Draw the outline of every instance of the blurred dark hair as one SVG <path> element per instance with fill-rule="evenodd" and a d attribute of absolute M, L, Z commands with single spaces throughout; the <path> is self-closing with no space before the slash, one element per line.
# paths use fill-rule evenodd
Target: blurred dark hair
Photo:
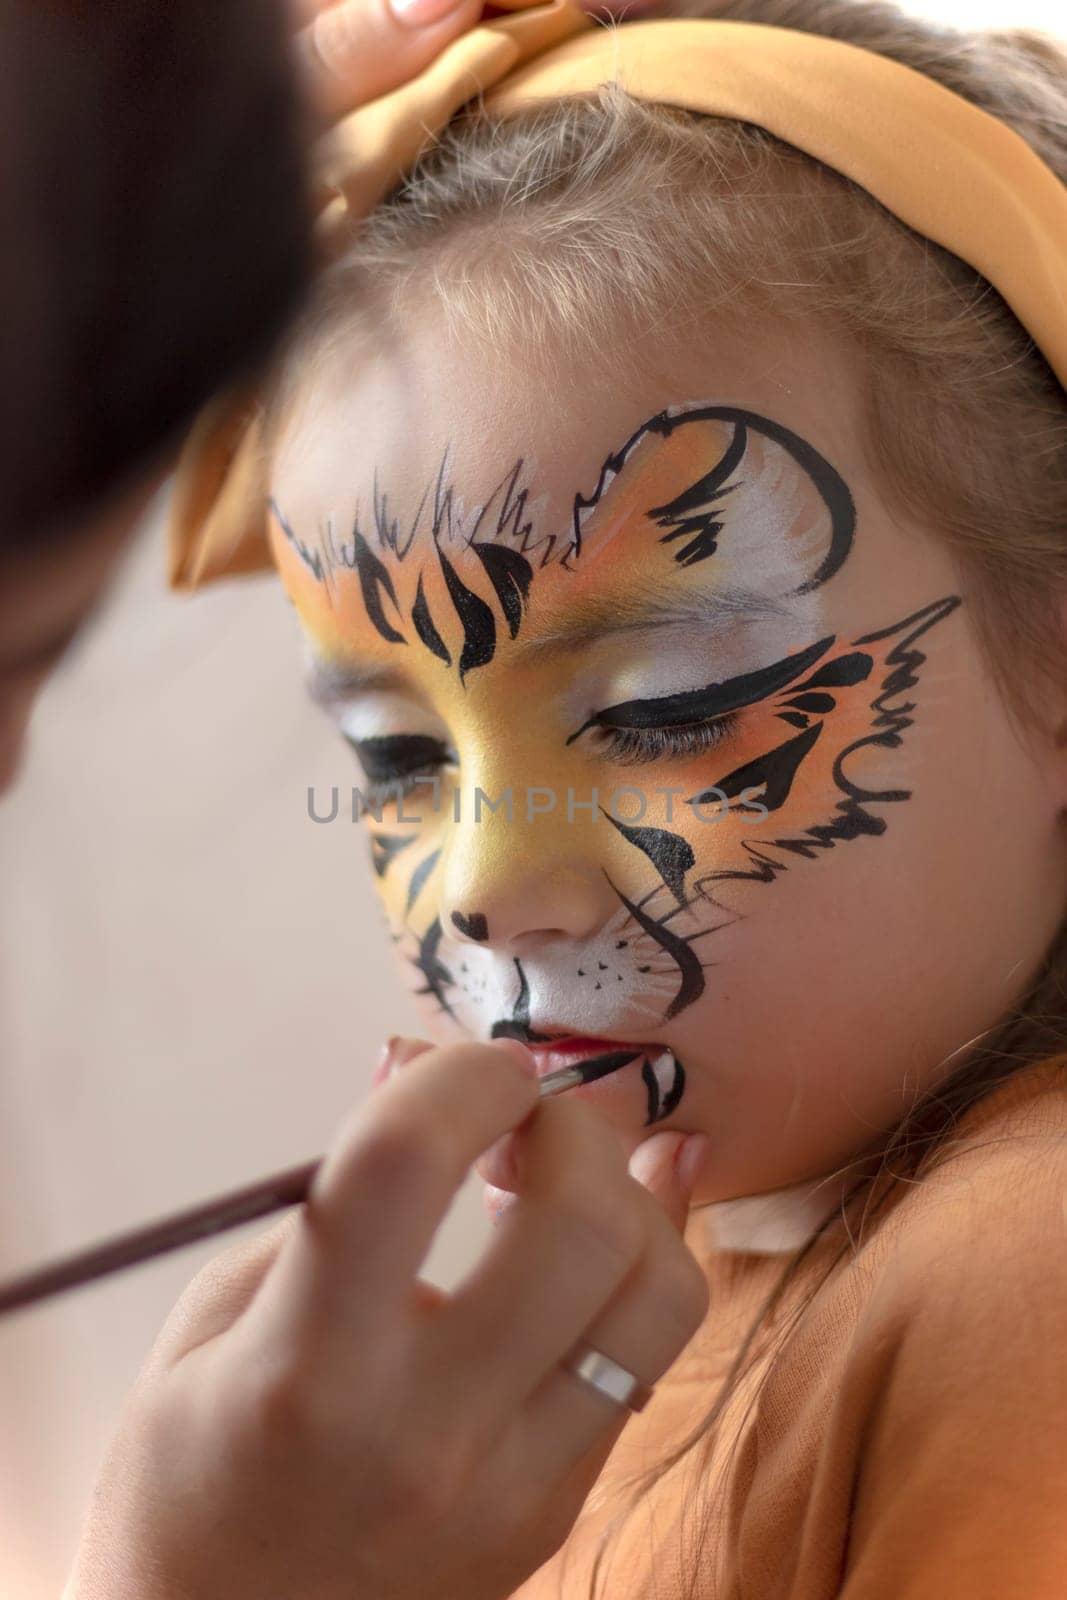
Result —
<path fill-rule="evenodd" d="M 29 543 L 93 506 L 172 441 L 210 393 L 265 357 L 309 269 L 309 226 L 297 101 L 281 0 L 0 0 L 0 548 Z"/>

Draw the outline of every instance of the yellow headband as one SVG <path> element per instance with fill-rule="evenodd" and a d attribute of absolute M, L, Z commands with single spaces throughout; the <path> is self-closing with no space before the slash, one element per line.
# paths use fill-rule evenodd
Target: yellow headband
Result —
<path fill-rule="evenodd" d="M 977 269 L 1001 294 L 1067 390 L 1067 188 L 1019 135 L 997 119 L 918 72 L 843 41 L 750 22 L 674 19 L 597 29 L 566 0 L 526 9 L 529 0 L 509 0 L 517 14 L 478 27 L 452 45 L 421 78 L 348 118 L 333 134 L 321 175 L 333 199 L 322 215 L 327 231 L 341 230 L 374 207 L 466 101 L 484 91 L 489 114 L 506 118 L 541 102 L 589 93 L 615 82 L 636 98 L 756 124 L 857 183 L 904 223 Z M 252 394 L 224 397 L 202 415 L 186 446 L 179 468 L 171 520 L 171 584 L 190 589 L 221 575 L 259 570 L 271 565 L 265 537 L 265 497 Z"/>

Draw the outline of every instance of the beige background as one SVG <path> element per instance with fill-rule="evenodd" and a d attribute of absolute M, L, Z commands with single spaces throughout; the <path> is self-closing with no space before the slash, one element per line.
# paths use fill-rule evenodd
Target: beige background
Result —
<path fill-rule="evenodd" d="M 367 1092 L 378 1044 L 388 1032 L 414 1030 L 416 1017 L 380 935 L 362 832 L 342 819 L 326 827 L 307 819 L 306 786 L 352 785 L 356 770 L 333 732 L 303 697 L 299 640 L 280 587 L 268 577 L 179 602 L 162 588 L 163 551 L 157 526 L 132 553 L 117 592 L 42 697 L 22 782 L 0 809 L 0 996 L 0 1272 L 6 1273 L 321 1152 L 345 1109 Z M 173 1299 L 212 1247 L 205 1245 L 0 1325 L 0 1596 L 52 1600 L 60 1591 L 95 1462 L 121 1400 Z M 429 1265 L 431 1275 L 448 1282 L 484 1235 L 479 1188 L 472 1184 Z"/>
<path fill-rule="evenodd" d="M 349 823 L 317 826 L 306 817 L 307 785 L 351 784 L 355 772 L 335 736 L 303 698 L 296 632 L 278 586 L 269 579 L 237 583 L 182 603 L 166 594 L 158 525 L 135 548 L 111 602 L 58 673 L 41 702 L 22 782 L 0 809 L 0 1269 L 4 1274 L 318 1153 L 347 1108 L 366 1094 L 379 1042 L 389 1032 L 415 1030 L 415 1016 L 381 940 L 362 838 Z M 57 1600 L 100 1450 L 125 1392 L 172 1301 L 212 1247 L 205 1245 L 0 1325 L 0 1597 L 12 1600 Z M 1064 32 L 1061 0 L 909 0 L 909 9 L 966 24 L 1013 22 Z M 476 1184 L 471 1184 L 449 1219 L 427 1269 L 446 1284 L 464 1269 L 486 1234 Z"/>

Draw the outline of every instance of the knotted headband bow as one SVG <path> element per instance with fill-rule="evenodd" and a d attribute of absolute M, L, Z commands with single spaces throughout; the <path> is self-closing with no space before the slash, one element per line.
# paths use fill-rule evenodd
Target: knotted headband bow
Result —
<path fill-rule="evenodd" d="M 1022 138 L 1000 120 L 911 68 L 846 42 L 752 22 L 671 19 L 607 29 L 594 26 L 567 0 L 526 8 L 526 0 L 512 0 L 517 14 L 481 25 L 452 45 L 420 78 L 349 117 L 333 134 L 322 175 L 332 198 L 323 213 L 323 228 L 336 239 L 380 200 L 467 101 L 482 92 L 490 116 L 513 116 L 539 102 L 595 92 L 602 84 L 617 83 L 636 98 L 756 124 L 857 183 L 904 223 L 976 269 L 999 292 L 1067 390 L 1067 188 Z M 171 584 L 191 589 L 220 575 L 259 570 L 271 566 L 265 527 L 266 497 L 254 395 L 224 396 L 202 415 L 186 445 L 178 470 L 171 520 Z"/>

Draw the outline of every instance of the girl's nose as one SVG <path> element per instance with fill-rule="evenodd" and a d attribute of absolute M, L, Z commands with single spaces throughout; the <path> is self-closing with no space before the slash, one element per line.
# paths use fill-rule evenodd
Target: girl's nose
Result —
<path fill-rule="evenodd" d="M 531 954 L 545 941 L 582 940 L 594 936 L 618 907 L 618 901 L 597 862 L 578 858 L 545 860 L 518 850 L 477 854 L 460 849 L 451 850 L 445 868 L 440 917 L 448 938 L 505 949 L 516 955 Z"/>
<path fill-rule="evenodd" d="M 542 942 L 581 941 L 595 936 L 620 907 L 604 868 L 611 829 L 588 796 L 574 794 L 568 772 L 554 769 L 547 760 L 537 768 L 534 753 L 546 746 L 535 730 L 525 724 L 509 733 L 507 725 L 490 749 L 482 748 L 467 769 L 468 792 L 454 812 L 443 845 L 439 917 L 447 938 L 501 949 L 516 957 L 533 954 Z"/>

